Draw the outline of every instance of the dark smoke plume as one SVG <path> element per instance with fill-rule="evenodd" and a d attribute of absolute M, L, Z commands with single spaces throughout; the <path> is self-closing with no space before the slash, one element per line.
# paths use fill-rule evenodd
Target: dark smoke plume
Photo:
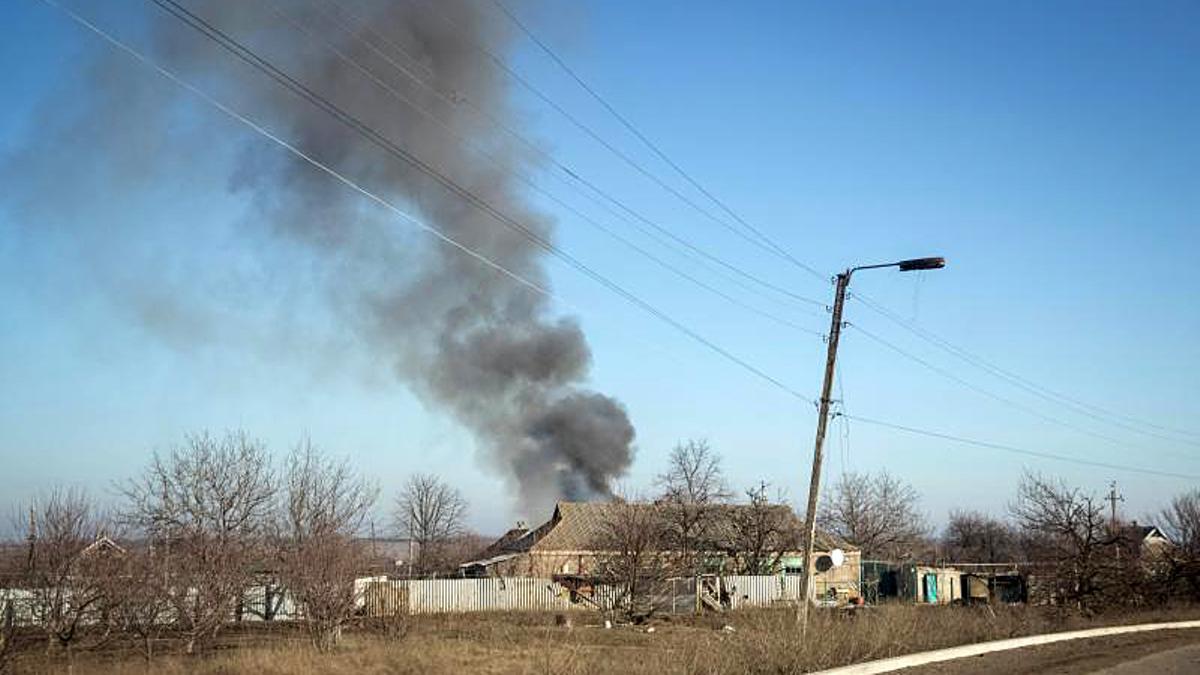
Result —
<path fill-rule="evenodd" d="M 143 327 L 177 343 L 202 342 L 245 315 L 235 302 L 214 302 L 187 265 L 185 252 L 212 234 L 157 221 L 138 230 L 129 213 L 100 216 L 86 205 L 114 201 L 134 207 L 128 195 L 152 193 L 163 180 L 186 186 L 185 194 L 203 210 L 205 189 L 246 208 L 237 217 L 215 208 L 242 246 L 257 251 L 251 269 L 264 269 L 268 287 L 278 275 L 293 275 L 292 292 L 316 284 L 325 310 L 371 358 L 385 362 L 427 405 L 449 412 L 473 433 L 489 464 L 511 481 L 525 510 L 543 510 L 551 498 L 588 499 L 608 494 L 610 483 L 630 466 L 634 431 L 620 402 L 580 387 L 591 367 L 589 346 L 576 321 L 551 317 L 545 297 L 450 247 L 422 235 L 353 192 L 107 47 L 91 45 L 81 70 L 48 99 L 37 140 L 8 159 L 4 177 L 19 188 L 21 216 L 82 245 L 92 266 L 122 297 Z M 472 0 L 408 0 L 338 3 L 223 0 L 182 4 L 503 212 L 546 238 L 554 224 L 527 202 L 511 173 L 538 170 L 529 152 L 463 106 L 454 106 L 400 72 L 401 65 L 452 97 L 460 95 L 515 127 L 506 82 L 473 44 L 502 49 L 510 37 L 497 17 Z M 544 254 L 535 245 L 432 180 L 233 58 L 149 3 L 140 18 L 117 13 L 97 19 L 186 78 L 256 119 L 301 149 L 506 268 L 545 287 Z M 123 270 L 125 263 L 105 262 L 123 236 L 157 242 L 144 269 Z M 434 121 L 373 82 L 326 45 L 325 41 L 441 121 Z M 444 123 L 500 160 L 498 166 L 448 136 Z M 299 31 L 275 12 L 275 6 L 314 34 Z M 229 273 L 234 281 L 261 280 L 252 273 Z M 283 306 L 273 316 L 293 315 L 295 306 Z M 64 184 L 77 199 L 62 202 Z"/>

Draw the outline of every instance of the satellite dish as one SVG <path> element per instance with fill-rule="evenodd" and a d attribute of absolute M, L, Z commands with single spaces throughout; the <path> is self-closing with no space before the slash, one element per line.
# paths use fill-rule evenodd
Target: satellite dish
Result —
<path fill-rule="evenodd" d="M 833 549 L 830 553 L 831 560 L 834 567 L 841 567 L 845 562 L 845 554 L 843 550 L 839 549 Z"/>

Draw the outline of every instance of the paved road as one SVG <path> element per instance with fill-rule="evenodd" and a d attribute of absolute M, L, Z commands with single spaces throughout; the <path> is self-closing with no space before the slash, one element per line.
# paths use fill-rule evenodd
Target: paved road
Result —
<path fill-rule="evenodd" d="M 1200 644 L 1191 645 L 1152 654 L 1132 661 L 1128 661 L 1102 670 L 1095 671 L 1095 675 L 1138 675 L 1152 673 L 1163 675 L 1189 675 L 1200 673 Z"/>
<path fill-rule="evenodd" d="M 1062 642 L 1035 647 L 988 654 L 897 671 L 906 675 L 1007 675 L 1011 673 L 1035 673 L 1053 675 L 1164 675 L 1200 673 L 1200 630 L 1168 630 Z"/>

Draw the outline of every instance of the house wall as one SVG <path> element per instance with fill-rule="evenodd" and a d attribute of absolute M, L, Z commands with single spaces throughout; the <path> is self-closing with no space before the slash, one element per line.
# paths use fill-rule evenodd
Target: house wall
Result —
<path fill-rule="evenodd" d="M 486 572 L 487 577 L 528 577 L 549 578 L 561 574 L 576 574 L 587 575 L 595 571 L 597 554 L 588 552 L 543 552 L 533 551 L 519 554 L 510 559 L 489 565 Z"/>
<path fill-rule="evenodd" d="M 847 551 L 845 555 L 845 561 L 841 566 L 832 568 L 823 572 L 816 571 L 815 564 L 816 557 L 827 554 L 818 553 L 814 557 L 814 564 L 810 569 L 813 575 L 814 586 L 813 591 L 816 598 L 827 597 L 831 592 L 841 601 L 860 596 L 861 553 L 857 551 Z"/>
<path fill-rule="evenodd" d="M 598 564 L 598 555 L 594 552 L 532 552 L 530 558 L 530 573 L 535 576 L 544 576 L 549 577 L 559 574 L 573 574 L 586 575 L 594 573 Z"/>
<path fill-rule="evenodd" d="M 536 549 L 487 567 L 487 577 L 526 577 L 549 578 L 562 574 L 587 576 L 596 573 L 600 553 L 586 551 L 538 551 Z M 811 570 L 813 577 L 812 597 L 820 599 L 833 598 L 843 603 L 853 598 L 861 596 L 861 553 L 857 551 L 846 551 L 843 565 L 821 572 L 817 571 L 815 561 L 828 552 L 816 552 Z M 956 578 L 953 583 L 955 597 L 961 597 L 960 581 Z M 791 579 L 799 579 L 798 575 L 785 575 Z M 790 555 L 799 558 L 799 553 Z M 947 579 L 947 589 L 950 583 Z"/>

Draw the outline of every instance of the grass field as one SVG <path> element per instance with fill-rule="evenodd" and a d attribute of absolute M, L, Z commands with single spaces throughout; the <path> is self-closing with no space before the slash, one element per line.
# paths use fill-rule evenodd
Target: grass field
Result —
<path fill-rule="evenodd" d="M 961 607 L 921 607 L 896 605 L 869 608 L 850 615 L 819 611 L 813 616 L 806 645 L 801 646 L 791 610 L 761 610 L 657 620 L 646 625 L 605 628 L 599 615 L 572 614 L 573 626 L 556 625 L 554 614 L 453 615 L 412 617 L 400 637 L 387 637 L 365 630 L 348 631 L 335 653 L 318 654 L 299 633 L 229 635 L 215 648 L 197 657 L 166 653 L 149 661 L 116 647 L 76 652 L 69 661 L 64 655 L 47 656 L 42 648 L 25 650 L 11 665 L 16 673 L 74 672 L 113 675 L 164 673 L 256 674 L 319 673 L 366 675 L 388 673 L 547 673 L 578 674 L 605 673 L 800 673 L 851 663 L 960 644 L 1100 625 L 1199 618 L 1200 608 L 1149 611 L 1089 619 L 1026 607 L 977 608 Z"/>

